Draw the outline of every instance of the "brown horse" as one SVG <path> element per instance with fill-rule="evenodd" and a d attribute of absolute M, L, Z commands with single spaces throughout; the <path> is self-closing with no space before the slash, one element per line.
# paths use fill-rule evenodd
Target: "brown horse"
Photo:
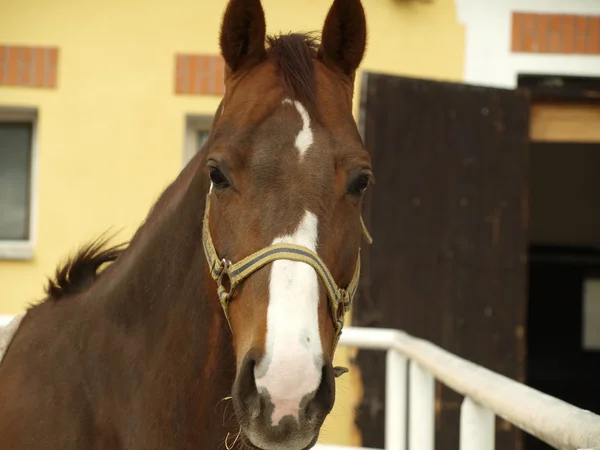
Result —
<path fill-rule="evenodd" d="M 47 299 L 27 311 L 0 367 L 0 449 L 128 449 L 216 449 L 240 444 L 259 449 L 305 449 L 315 445 L 322 424 L 335 402 L 335 373 L 332 362 L 335 346 L 358 281 L 361 231 L 361 199 L 372 178 L 369 155 L 364 148 L 352 115 L 353 80 L 365 49 L 366 25 L 361 0 L 334 0 L 319 40 L 295 33 L 266 38 L 264 14 L 259 0 L 230 0 L 223 19 L 219 45 L 226 64 L 226 93 L 217 111 L 208 142 L 160 197 L 126 248 L 108 248 L 100 241 L 84 248 L 60 270 L 47 288 Z M 226 419 L 221 406 L 231 404 Z"/>

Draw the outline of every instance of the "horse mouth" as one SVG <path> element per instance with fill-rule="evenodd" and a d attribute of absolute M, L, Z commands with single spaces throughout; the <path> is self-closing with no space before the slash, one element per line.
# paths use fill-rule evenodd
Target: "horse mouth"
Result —
<path fill-rule="evenodd" d="M 251 450 L 287 450 L 290 448 L 289 444 L 283 442 L 275 446 L 269 447 L 268 449 L 256 446 L 250 439 L 243 429 L 240 432 L 239 440 L 241 440 L 245 447 Z M 316 445 L 318 440 L 319 435 L 318 432 L 308 445 L 299 450 L 308 450 L 312 448 Z"/>

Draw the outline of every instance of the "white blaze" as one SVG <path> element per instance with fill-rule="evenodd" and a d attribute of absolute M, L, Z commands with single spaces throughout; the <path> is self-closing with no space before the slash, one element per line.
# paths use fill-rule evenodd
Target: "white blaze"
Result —
<path fill-rule="evenodd" d="M 313 134 L 310 125 L 310 118 L 306 109 L 301 103 L 297 101 L 292 101 L 287 99 L 282 102 L 284 103 L 293 104 L 301 117 L 302 123 L 302 128 L 296 137 L 295 141 L 295 145 L 300 154 L 300 158 L 302 158 L 307 150 L 313 143 Z"/>
<path fill-rule="evenodd" d="M 269 288 L 269 304 L 267 312 L 267 328 L 265 353 L 260 363 L 255 369 L 255 377 L 258 390 L 268 395 L 274 407 L 272 418 L 273 426 L 277 425 L 282 418 L 289 415 L 297 419 L 301 402 L 306 395 L 314 393 L 321 383 L 322 352 L 318 319 L 319 287 L 317 274 L 311 266 L 305 263 L 286 260 L 277 260 L 272 263 Z M 304 246 L 316 252 L 318 220 L 314 214 L 307 211 L 294 234 L 275 239 L 272 244 L 291 243 Z"/>
<path fill-rule="evenodd" d="M 302 400 L 308 395 L 312 395 L 319 387 L 321 380 L 323 354 L 322 353 L 318 315 L 319 293 L 319 280 L 316 272 L 309 264 L 286 260 L 276 260 L 271 264 L 265 352 L 260 364 L 255 368 L 255 377 L 258 391 L 267 394 L 274 407 L 272 418 L 272 423 L 275 427 L 284 416 L 291 416 L 297 419 Z M 304 246 L 316 252 L 318 237 L 318 218 L 312 213 L 307 210 L 293 234 L 276 238 L 272 244 L 289 243 Z M 295 145 L 301 159 L 313 142 L 313 135 L 310 125 L 310 118 L 302 103 L 284 99 L 284 103 L 293 104 L 300 115 L 302 122 L 302 127 L 295 139 Z"/>

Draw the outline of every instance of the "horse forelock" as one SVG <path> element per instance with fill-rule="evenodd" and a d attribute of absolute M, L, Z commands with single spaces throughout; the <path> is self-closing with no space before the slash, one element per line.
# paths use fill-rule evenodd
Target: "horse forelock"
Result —
<path fill-rule="evenodd" d="M 267 42 L 269 47 L 267 52 L 277 67 L 286 96 L 298 101 L 306 108 L 311 118 L 318 120 L 317 100 L 314 59 L 317 53 L 319 45 L 319 36 L 315 33 L 290 33 L 267 36 Z"/>

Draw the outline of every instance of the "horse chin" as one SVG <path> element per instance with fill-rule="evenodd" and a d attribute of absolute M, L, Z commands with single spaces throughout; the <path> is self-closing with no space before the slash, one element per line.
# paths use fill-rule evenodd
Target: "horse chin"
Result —
<path fill-rule="evenodd" d="M 242 428 L 240 432 L 240 438 L 243 444 L 248 448 L 252 450 L 307 450 L 313 448 L 316 444 L 320 433 L 317 433 L 309 443 L 309 444 L 303 447 L 295 447 L 291 444 L 286 442 L 265 446 L 257 446 L 249 437 L 246 431 Z"/>

